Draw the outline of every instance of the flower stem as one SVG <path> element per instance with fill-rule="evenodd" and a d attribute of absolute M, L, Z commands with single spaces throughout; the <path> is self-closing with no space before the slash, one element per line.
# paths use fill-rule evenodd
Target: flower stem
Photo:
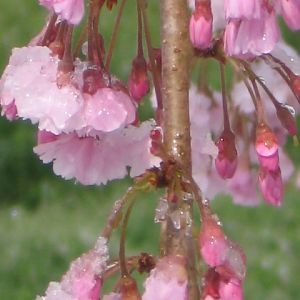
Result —
<path fill-rule="evenodd" d="M 115 46 L 117 34 L 119 30 L 120 26 L 120 23 L 123 12 L 126 2 L 126 0 L 122 0 L 122 1 L 119 8 L 115 23 L 113 30 L 112 36 L 110 42 L 108 53 L 106 59 L 106 61 L 105 66 L 106 70 L 109 70 L 113 52 Z"/>
<path fill-rule="evenodd" d="M 161 84 L 161 80 L 159 71 L 156 66 L 154 54 L 152 46 L 150 30 L 149 29 L 147 15 L 145 5 L 145 0 L 137 0 L 137 3 L 141 12 L 143 21 L 143 25 L 145 36 L 148 54 L 149 59 L 151 68 L 151 72 L 153 80 L 156 95 L 158 111 L 162 110 L 162 105 Z M 158 121 L 160 121 L 160 118 L 158 118 Z"/>

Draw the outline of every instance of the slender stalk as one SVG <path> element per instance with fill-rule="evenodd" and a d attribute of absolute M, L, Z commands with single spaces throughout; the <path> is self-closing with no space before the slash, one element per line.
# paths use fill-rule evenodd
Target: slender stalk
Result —
<path fill-rule="evenodd" d="M 147 15 L 145 5 L 145 0 L 137 0 L 137 1 L 140 11 L 142 15 L 145 35 L 148 54 L 151 68 L 151 72 L 155 90 L 157 101 L 157 105 L 159 112 L 163 107 L 162 103 L 161 84 L 161 77 L 159 71 L 156 66 L 154 54 L 152 46 L 150 30 L 149 29 Z"/>
<path fill-rule="evenodd" d="M 108 239 L 109 239 L 114 228 L 116 228 L 118 224 L 121 219 L 122 212 L 124 207 L 128 202 L 129 201 L 135 197 L 136 197 L 139 191 L 133 187 L 130 187 L 127 192 L 120 200 L 116 201 L 112 210 L 111 214 L 110 214 L 106 223 L 105 227 L 102 232 L 102 236 Z"/>
<path fill-rule="evenodd" d="M 186 0 L 165 0 L 161 2 L 161 33 L 162 55 L 162 85 L 163 119 L 164 146 L 169 158 L 179 166 L 184 174 L 191 174 L 191 146 L 190 129 L 189 106 L 188 94 L 189 90 L 189 61 L 191 54 L 191 47 L 188 35 L 188 20 L 189 16 Z M 176 203 L 169 203 L 166 233 L 167 241 L 167 247 L 166 252 L 170 255 L 182 255 L 186 257 L 187 261 L 188 281 L 188 299 L 199 299 L 199 293 L 197 285 L 197 276 L 195 268 L 195 258 L 194 245 L 191 233 L 192 225 L 188 226 L 187 214 L 183 214 L 180 228 L 175 228 L 171 218 L 172 213 L 179 211 L 188 212 L 190 217 L 192 214 L 192 202 L 184 203 L 179 199 Z M 169 185 L 168 190 L 173 189 Z"/>
<path fill-rule="evenodd" d="M 54 13 L 50 16 L 49 21 L 47 25 L 47 28 L 45 32 L 44 36 L 41 42 L 42 47 L 43 46 L 48 45 L 49 41 L 49 39 L 53 30 L 58 17 L 55 13 Z"/>
<path fill-rule="evenodd" d="M 138 24 L 137 29 L 137 52 L 138 56 L 144 57 L 143 48 L 142 33 L 142 29 L 143 29 L 141 12 L 137 1 L 136 5 L 137 11 Z"/>
<path fill-rule="evenodd" d="M 126 231 L 128 225 L 129 217 L 130 215 L 135 201 L 133 200 L 132 200 L 126 212 L 122 226 L 121 236 L 120 240 L 119 255 L 120 267 L 122 276 L 129 276 L 129 274 L 126 261 L 125 249 Z"/>
<path fill-rule="evenodd" d="M 123 13 L 124 8 L 126 3 L 126 0 L 122 0 L 121 4 L 120 5 L 115 23 L 113 30 L 112 36 L 110 42 L 108 53 L 106 59 L 105 67 L 107 71 L 108 70 L 109 70 L 113 52 L 113 50 L 115 46 L 117 34 L 119 30 L 120 26 L 121 17 Z"/>
<path fill-rule="evenodd" d="M 230 124 L 229 119 L 227 102 L 226 91 L 225 77 L 224 70 L 224 66 L 222 62 L 219 63 L 220 69 L 221 81 L 222 99 L 223 108 L 224 124 L 224 130 L 230 130 Z"/>

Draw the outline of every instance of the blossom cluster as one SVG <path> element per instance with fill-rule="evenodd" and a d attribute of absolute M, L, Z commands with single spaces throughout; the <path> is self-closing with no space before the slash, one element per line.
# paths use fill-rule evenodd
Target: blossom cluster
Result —
<path fill-rule="evenodd" d="M 189 106 L 192 160 L 192 177 L 185 181 L 180 169 L 165 150 L 164 137 L 163 102 L 160 96 L 162 79 L 162 57 L 159 49 L 154 49 L 150 44 L 144 12 L 139 0 L 137 7 L 138 30 L 137 39 L 137 55 L 133 58 L 127 85 L 122 82 L 110 72 L 110 65 L 116 33 L 119 29 L 117 20 L 110 47 L 107 49 L 98 26 L 100 11 L 118 4 L 116 0 L 91 1 L 87 23 L 75 50 L 73 30 L 79 28 L 84 16 L 84 0 L 38 0 L 49 12 L 49 19 L 43 31 L 25 47 L 13 49 L 9 62 L 0 80 L 0 103 L 3 115 L 9 120 L 24 119 L 38 126 L 37 143 L 34 151 L 44 163 L 52 163 L 54 172 L 66 179 L 74 179 L 84 185 L 100 185 L 126 176 L 137 177 L 159 170 L 163 180 L 154 180 L 156 187 L 170 185 L 181 195 L 188 191 L 183 189 L 195 180 L 206 198 L 211 199 L 220 194 L 232 195 L 234 203 L 251 206 L 259 204 L 258 185 L 265 203 L 278 207 L 282 204 L 284 195 L 284 183 L 292 177 L 294 167 L 282 147 L 290 136 L 297 140 L 296 117 L 299 111 L 300 95 L 300 57 L 281 40 L 277 19 L 280 15 L 292 30 L 300 30 L 300 2 L 296 0 L 193 0 L 189 28 L 190 40 L 194 48 L 193 57 L 202 66 L 209 58 L 218 65 L 221 89 L 215 89 L 202 77 L 198 86 L 191 82 L 189 89 Z M 121 250 L 119 263 L 109 266 L 107 237 L 100 237 L 94 248 L 73 262 L 69 270 L 59 283 L 51 282 L 44 296 L 36 299 L 49 300 L 144 299 L 189 299 L 189 279 L 187 257 L 180 254 L 164 255 L 145 267 L 143 259 L 136 261 L 126 260 Z M 224 234 L 217 219 L 211 212 L 208 204 L 198 200 L 202 224 L 198 239 L 198 250 L 207 267 L 202 286 L 201 300 L 242 300 L 246 261 L 242 250 Z M 150 72 L 153 78 L 154 91 L 151 97 L 155 119 L 142 121 L 139 115 L 140 104 L 150 92 Z M 126 270 L 128 266 L 134 269 L 145 270 L 150 274 L 144 284 L 145 290 L 141 297 L 131 273 Z M 114 270 L 120 271 L 121 277 L 114 292 L 101 297 L 102 285 Z M 171 216 L 161 215 L 164 222 L 168 216 L 173 221 L 175 229 L 180 230 L 183 211 L 177 210 Z M 164 172 L 167 165 L 177 166 L 174 183 Z M 175 196 L 159 204 L 166 206 L 167 211 L 178 200 Z M 234 76 L 230 83 L 225 82 L 225 68 L 230 69 Z M 146 37 L 149 60 L 144 56 L 143 27 Z M 118 224 L 120 217 L 115 208 L 113 224 Z M 195 200 L 197 195 L 191 187 Z"/>
<path fill-rule="evenodd" d="M 224 97 L 217 91 L 205 92 L 192 85 L 190 89 L 190 104 L 193 168 L 193 175 L 206 196 L 213 199 L 219 193 L 232 194 L 235 203 L 254 206 L 259 200 L 256 194 L 256 180 L 252 173 L 256 166 L 260 166 L 258 180 L 265 200 L 278 207 L 283 197 L 283 182 L 290 178 L 293 168 L 288 158 L 278 146 L 285 144 L 287 132 L 295 137 L 296 131 L 294 117 L 297 112 L 298 80 L 299 69 L 295 63 L 298 59 L 297 54 L 282 42 L 278 44 L 279 32 L 275 16 L 280 13 L 291 29 L 299 29 L 297 14 L 299 10 L 299 2 L 282 0 L 271 3 L 263 0 L 249 1 L 196 1 L 190 24 L 191 41 L 198 50 L 197 55 L 209 54 L 210 49 L 218 48 L 221 39 L 224 52 L 218 60 L 228 56 L 229 63 L 234 64 L 238 79 L 230 91 L 225 91 L 232 100 L 228 105 L 229 116 L 224 115 L 224 129 L 221 123 L 213 122 L 217 118 L 221 120 L 224 109 Z M 2 112 L 10 121 L 17 118 L 28 119 L 39 127 L 38 144 L 34 149 L 44 163 L 53 162 L 54 172 L 66 179 L 73 179 L 85 185 L 104 184 L 110 180 L 121 178 L 129 174 L 134 177 L 154 166 L 158 166 L 161 159 L 154 155 L 150 133 L 159 124 L 152 120 L 141 123 L 136 109 L 149 90 L 148 67 L 140 41 L 137 55 L 133 62 L 127 87 L 104 67 L 104 47 L 100 36 L 99 40 L 88 39 L 88 49 L 84 50 L 84 55 L 73 58 L 69 44 L 73 26 L 80 24 L 84 11 L 84 1 L 65 1 L 40 1 L 52 14 L 45 30 L 26 47 L 14 49 L 0 82 L 0 93 Z M 256 97 L 270 98 L 264 87 L 271 91 L 274 99 L 265 101 L 262 115 L 258 116 L 257 102 L 263 102 L 259 99 L 254 99 L 245 82 L 250 81 L 250 77 L 260 83 Z M 256 151 L 259 159 L 254 156 L 253 130 L 256 130 Z M 280 169 L 278 152 L 285 163 L 284 171 Z M 225 118 L 230 120 L 231 128 L 225 128 Z M 264 149 L 265 140 L 273 141 Z M 273 166 L 265 160 L 273 157 Z M 110 8 L 115 1 L 106 1 Z M 274 108 L 278 116 L 274 120 Z M 215 158 L 215 167 L 211 163 Z"/>

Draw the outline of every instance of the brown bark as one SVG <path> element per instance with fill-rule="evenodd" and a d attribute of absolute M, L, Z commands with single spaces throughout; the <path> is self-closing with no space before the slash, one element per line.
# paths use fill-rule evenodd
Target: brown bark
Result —
<path fill-rule="evenodd" d="M 188 25 L 189 15 L 187 5 L 187 0 L 161 0 L 161 33 L 162 55 L 162 87 L 164 147 L 169 158 L 179 166 L 183 174 L 191 175 L 191 142 L 190 133 L 189 102 L 188 97 L 190 76 L 189 75 L 189 61 L 191 58 L 191 47 L 188 34 Z M 199 294 L 197 284 L 197 276 L 195 264 L 195 254 L 194 243 L 192 233 L 192 225 L 189 224 L 188 218 L 192 218 L 192 205 L 191 201 L 184 201 L 181 199 L 174 203 L 169 203 L 169 209 L 166 227 L 162 234 L 165 234 L 162 238 L 165 242 L 166 254 L 179 255 L 186 256 L 189 285 L 188 298 L 195 300 L 199 299 Z M 182 212 L 181 223 L 180 228 L 175 228 L 171 215 L 177 212 Z"/>

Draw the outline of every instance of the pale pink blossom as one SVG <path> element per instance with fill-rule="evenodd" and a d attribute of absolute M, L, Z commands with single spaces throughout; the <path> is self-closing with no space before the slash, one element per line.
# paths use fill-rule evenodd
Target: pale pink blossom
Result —
<path fill-rule="evenodd" d="M 102 286 L 101 275 L 105 270 L 108 259 L 108 254 L 107 241 L 104 237 L 99 237 L 96 243 L 95 247 L 72 262 L 68 271 L 62 278 L 61 282 L 50 282 L 50 283 L 46 291 L 46 295 L 43 297 L 38 296 L 36 300 L 98 300 L 100 296 L 101 286 Z"/>
<path fill-rule="evenodd" d="M 82 109 L 84 100 L 80 92 L 72 82 L 69 84 L 59 88 L 57 85 L 58 58 L 51 56 L 50 48 L 36 46 L 34 47 L 14 48 L 8 65 L 3 74 L 0 86 L 0 101 L 1 105 L 5 110 L 10 104 L 14 103 L 16 108 L 16 115 L 21 118 L 25 119 L 29 119 L 34 123 L 38 123 L 40 130 L 46 130 L 57 134 L 63 131 L 66 132 L 74 130 L 69 125 L 74 115 Z"/>
<path fill-rule="evenodd" d="M 40 5 L 42 5 L 48 9 L 48 10 L 53 11 L 60 16 L 61 16 L 62 19 L 66 20 L 70 23 L 75 25 L 79 24 L 83 17 L 84 13 L 84 0 L 39 0 Z"/>
<path fill-rule="evenodd" d="M 259 19 L 261 16 L 262 4 L 261 0 L 224 0 L 224 4 L 225 12 L 226 19 Z"/>
<path fill-rule="evenodd" d="M 127 128 L 118 130 L 108 133 L 98 132 L 95 137 L 80 137 L 75 133 L 58 135 L 47 143 L 42 143 L 34 148 L 34 152 L 39 155 L 40 159 L 45 163 L 53 162 L 53 167 L 54 173 L 61 176 L 66 179 L 74 179 L 85 185 L 97 185 L 104 184 L 110 180 L 122 178 L 128 174 L 127 167 L 130 167 L 130 175 L 133 177 L 141 174 L 147 169 L 159 164 L 160 160 L 150 153 L 150 132 L 153 128 L 152 122 L 145 122 L 139 127 L 130 126 Z"/>
<path fill-rule="evenodd" d="M 299 30 L 300 28 L 300 1 L 298 0 L 278 0 L 279 4 L 279 10 L 290 29 L 295 30 Z"/>
<path fill-rule="evenodd" d="M 257 192 L 257 182 L 256 177 L 253 171 L 248 167 L 242 164 L 244 162 L 240 162 L 238 166 L 235 174 L 232 179 L 228 183 L 228 190 L 232 197 L 234 203 L 237 204 L 247 206 L 257 206 L 260 202 Z"/>
<path fill-rule="evenodd" d="M 251 59 L 261 55 L 272 51 L 279 39 L 279 31 L 275 14 L 275 12 L 266 10 L 261 18 L 257 19 L 230 20 L 226 27 L 224 37 L 224 45 L 225 53 L 229 56 L 234 56 L 243 59 Z"/>
<path fill-rule="evenodd" d="M 96 93 L 92 95 L 84 94 L 85 101 L 84 108 L 83 112 L 82 112 L 84 120 L 84 127 L 87 133 L 92 129 L 105 132 L 108 132 L 124 127 L 129 124 L 134 122 L 136 118 L 136 110 L 134 105 L 131 99 L 125 92 L 116 90 L 111 88 L 102 88 L 98 89 Z"/>
<path fill-rule="evenodd" d="M 177 300 L 188 300 L 187 289 L 187 273 L 185 267 L 185 259 L 180 256 L 167 256 L 160 259 L 157 263 L 156 267 L 151 271 L 150 276 L 146 280 L 144 284 L 145 290 L 141 300 L 164 300 L 168 299 Z"/>

